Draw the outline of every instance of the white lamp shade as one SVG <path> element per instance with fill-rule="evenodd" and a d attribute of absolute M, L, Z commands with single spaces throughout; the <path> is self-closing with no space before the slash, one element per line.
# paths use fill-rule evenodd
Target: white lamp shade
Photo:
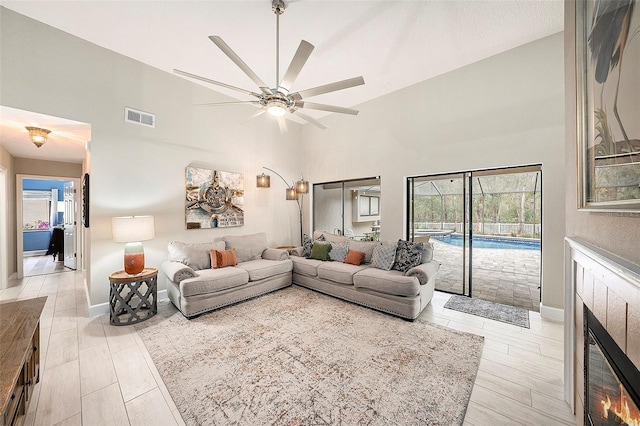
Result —
<path fill-rule="evenodd" d="M 126 216 L 124 217 L 112 217 L 112 233 L 114 242 L 138 242 L 153 239 L 155 235 L 154 226 L 154 216 Z"/>

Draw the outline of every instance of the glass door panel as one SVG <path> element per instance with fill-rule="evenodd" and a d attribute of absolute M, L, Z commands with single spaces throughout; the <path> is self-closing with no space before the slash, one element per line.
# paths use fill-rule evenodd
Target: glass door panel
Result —
<path fill-rule="evenodd" d="M 469 295 L 467 259 L 469 255 L 468 249 L 469 245 L 468 222 L 467 180 L 469 176 L 465 173 L 434 176 L 409 178 L 408 187 L 410 203 L 408 223 L 408 235 L 410 240 L 417 241 L 431 241 L 434 246 L 434 259 L 441 263 L 435 288 L 439 290 L 458 294 Z"/>

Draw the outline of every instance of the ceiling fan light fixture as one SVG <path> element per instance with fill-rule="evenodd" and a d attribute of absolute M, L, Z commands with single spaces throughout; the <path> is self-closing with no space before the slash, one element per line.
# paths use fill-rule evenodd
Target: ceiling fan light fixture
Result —
<path fill-rule="evenodd" d="M 25 128 L 28 130 L 31 141 L 39 148 L 45 143 L 48 135 L 51 131 L 46 129 L 34 127 L 29 126 Z"/>
<path fill-rule="evenodd" d="M 285 101 L 280 99 L 272 99 L 267 104 L 267 110 L 270 115 L 276 117 L 281 117 L 285 115 L 287 110 Z"/>

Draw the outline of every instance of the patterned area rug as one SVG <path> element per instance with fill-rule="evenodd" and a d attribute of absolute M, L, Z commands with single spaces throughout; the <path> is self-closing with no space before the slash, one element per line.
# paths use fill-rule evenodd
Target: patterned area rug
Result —
<path fill-rule="evenodd" d="M 171 306 L 147 321 L 136 326 L 186 424 L 298 425 L 363 424 L 404 425 L 408 424 L 451 425 L 462 424 L 477 371 L 483 344 L 482 337 L 426 323 L 409 322 L 312 291 L 293 286 L 258 298 L 187 320 Z"/>
<path fill-rule="evenodd" d="M 453 295 L 443 307 L 446 308 L 471 314 L 494 320 L 499 321 L 526 328 L 530 328 L 529 319 L 529 311 L 522 308 L 499 304 L 478 299 L 471 298 L 464 296 Z"/>

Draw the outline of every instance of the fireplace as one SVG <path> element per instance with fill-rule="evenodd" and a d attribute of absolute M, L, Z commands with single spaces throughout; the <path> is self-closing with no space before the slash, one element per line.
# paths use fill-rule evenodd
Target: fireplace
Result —
<path fill-rule="evenodd" d="M 617 344 L 591 311 L 585 307 L 585 403 L 585 424 L 590 426 L 619 425 L 640 426 L 640 372 Z"/>

